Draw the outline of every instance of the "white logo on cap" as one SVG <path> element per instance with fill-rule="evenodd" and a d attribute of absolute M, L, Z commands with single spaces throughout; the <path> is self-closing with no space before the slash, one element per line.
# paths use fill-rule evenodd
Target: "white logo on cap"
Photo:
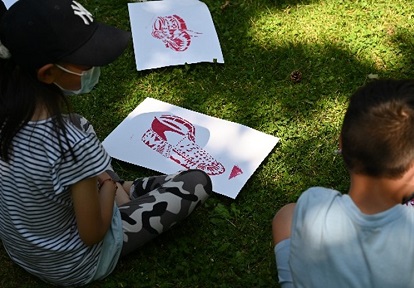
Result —
<path fill-rule="evenodd" d="M 75 3 L 70 6 L 74 9 L 74 14 L 80 16 L 86 25 L 88 25 L 93 22 L 93 18 L 91 13 L 82 6 L 82 5 L 75 1 L 73 1 L 71 2 Z"/>

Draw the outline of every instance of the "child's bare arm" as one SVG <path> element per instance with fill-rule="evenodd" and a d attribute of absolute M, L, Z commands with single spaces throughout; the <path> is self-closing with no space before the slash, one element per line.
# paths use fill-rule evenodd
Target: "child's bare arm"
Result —
<path fill-rule="evenodd" d="M 275 245 L 285 239 L 290 238 L 291 232 L 291 226 L 293 218 L 294 211 L 296 204 L 294 203 L 290 203 L 284 206 L 278 211 L 273 219 L 272 226 L 273 241 L 274 245 Z"/>
<path fill-rule="evenodd" d="M 113 208 L 117 185 L 111 180 L 105 181 L 101 176 L 98 183 L 101 183 L 99 192 L 97 185 L 98 177 L 92 177 L 78 182 L 72 186 L 72 195 L 79 234 L 83 242 L 87 245 L 92 245 L 101 241 L 109 228 L 111 221 L 113 212 Z M 105 179 L 111 179 L 109 177 Z"/>

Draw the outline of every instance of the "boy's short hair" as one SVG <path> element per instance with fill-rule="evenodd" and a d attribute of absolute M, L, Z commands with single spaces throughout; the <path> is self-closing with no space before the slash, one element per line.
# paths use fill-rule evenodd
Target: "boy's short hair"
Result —
<path fill-rule="evenodd" d="M 341 135 L 342 143 L 342 155 L 349 171 L 358 174 L 362 174 L 375 177 L 398 178 L 412 166 L 414 159 L 414 80 L 399 80 L 377 80 L 359 88 L 351 97 L 347 111 L 344 118 Z"/>

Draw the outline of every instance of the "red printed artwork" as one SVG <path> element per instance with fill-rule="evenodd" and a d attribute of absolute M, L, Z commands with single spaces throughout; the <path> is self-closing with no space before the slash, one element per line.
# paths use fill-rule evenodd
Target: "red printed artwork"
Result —
<path fill-rule="evenodd" d="M 187 26 L 183 18 L 175 14 L 171 16 L 157 17 L 153 24 L 153 29 L 151 35 L 155 38 L 162 40 L 166 47 L 178 52 L 181 52 L 187 50 L 191 43 L 191 37 L 197 37 L 197 35 L 202 33 L 195 32 L 187 29 Z"/>
<path fill-rule="evenodd" d="M 228 179 L 231 179 L 237 177 L 237 176 L 242 174 L 244 172 L 240 169 L 241 168 L 235 165 L 232 170 Z"/>
<path fill-rule="evenodd" d="M 187 169 L 201 169 L 209 175 L 219 175 L 225 173 L 225 167 L 215 159 L 205 150 L 195 143 L 195 128 L 193 124 L 184 119 L 174 115 L 163 115 L 159 117 L 155 117 L 151 124 L 151 126 L 144 134 L 141 139 L 149 147 L 168 159 L 169 158 Z M 235 177 L 238 172 L 232 176 Z"/>

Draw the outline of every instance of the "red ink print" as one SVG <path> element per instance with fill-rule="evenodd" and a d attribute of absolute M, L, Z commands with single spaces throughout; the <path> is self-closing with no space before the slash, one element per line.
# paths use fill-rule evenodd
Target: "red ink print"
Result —
<path fill-rule="evenodd" d="M 243 172 L 239 167 L 235 165 L 232 170 L 228 179 L 230 180 L 231 179 L 239 175 L 243 174 Z"/>
<path fill-rule="evenodd" d="M 166 47 L 171 49 L 177 52 L 181 52 L 187 50 L 191 43 L 191 37 L 197 37 L 197 34 L 203 34 L 186 29 L 188 28 L 183 18 L 177 15 L 173 15 L 171 16 L 159 17 L 154 21 L 153 25 L 153 29 L 151 35 L 155 38 L 162 40 Z"/>
<path fill-rule="evenodd" d="M 219 175 L 225 172 L 224 166 L 219 162 L 213 158 L 210 154 L 195 143 L 195 128 L 193 124 L 182 118 L 172 115 L 163 115 L 158 118 L 154 117 L 151 126 L 144 134 L 141 139 L 148 147 L 169 159 L 188 169 L 200 169 L 210 175 Z"/>

